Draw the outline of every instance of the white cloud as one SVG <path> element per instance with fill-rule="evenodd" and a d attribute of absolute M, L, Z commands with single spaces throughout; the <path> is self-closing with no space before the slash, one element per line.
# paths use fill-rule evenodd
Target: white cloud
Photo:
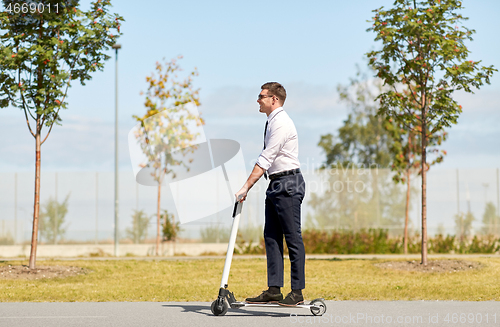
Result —
<path fill-rule="evenodd" d="M 345 114 L 345 107 L 339 104 L 338 100 L 339 98 L 336 89 L 320 85 L 314 85 L 301 82 L 284 85 L 287 91 L 287 97 L 284 107 L 290 114 L 322 115 L 324 117 L 336 117 Z M 260 84 L 253 88 L 230 86 L 217 89 L 203 100 L 200 112 L 208 118 L 227 119 L 231 117 L 258 117 L 263 114 L 259 113 L 258 108 L 257 97 L 260 91 Z"/>
<path fill-rule="evenodd" d="M 499 88 L 494 88 L 490 86 L 483 89 L 476 90 L 474 94 L 462 91 L 458 91 L 454 94 L 454 98 L 463 108 L 463 113 L 469 113 L 467 112 L 489 114 L 498 112 L 500 108 L 500 101 L 498 95 L 500 92 Z"/>
<path fill-rule="evenodd" d="M 498 94 L 493 87 L 486 87 L 475 94 L 458 92 L 455 98 L 464 108 L 458 123 L 449 130 L 449 137 L 442 147 L 449 153 L 441 167 L 495 167 L 499 165 L 500 150 L 500 131 L 497 126 L 500 119 Z M 62 126 L 55 126 L 46 142 L 42 147 L 42 168 L 52 170 L 112 170 L 114 166 L 114 122 L 93 116 L 80 115 L 65 115 Z M 262 148 L 263 131 L 265 123 L 265 114 L 259 113 L 256 99 L 261 86 L 254 88 L 230 86 L 219 89 L 201 99 L 202 105 L 199 109 L 206 122 L 204 128 L 207 138 L 225 138 L 240 142 L 247 165 L 259 155 Z M 299 134 L 300 161 L 313 160 L 317 163 L 323 161 L 323 155 L 317 146 L 320 136 L 327 133 L 335 133 L 346 117 L 348 110 L 338 103 L 337 91 L 329 87 L 298 82 L 286 85 L 288 96 L 285 108 L 294 121 Z M 22 113 L 13 114 L 9 108 L 0 121 L 1 136 L 0 141 L 0 171 L 9 171 L 18 170 L 33 171 L 35 143 L 27 128 Z M 120 117 L 120 166 L 131 170 L 127 144 L 127 133 L 135 123 L 127 117 Z"/>

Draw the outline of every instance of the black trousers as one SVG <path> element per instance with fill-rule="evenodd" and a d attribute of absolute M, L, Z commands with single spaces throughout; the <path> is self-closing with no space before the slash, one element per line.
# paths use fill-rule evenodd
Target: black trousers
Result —
<path fill-rule="evenodd" d="M 293 175 L 289 175 L 278 178 L 271 181 L 266 192 L 265 211 L 265 219 L 264 236 L 266 249 L 267 263 L 268 286 L 274 286 L 283 287 L 283 237 L 284 237 L 289 251 L 289 255 L 291 263 L 291 289 L 305 289 L 305 250 L 301 233 L 301 206 L 305 193 L 305 182 L 301 173 Z"/>

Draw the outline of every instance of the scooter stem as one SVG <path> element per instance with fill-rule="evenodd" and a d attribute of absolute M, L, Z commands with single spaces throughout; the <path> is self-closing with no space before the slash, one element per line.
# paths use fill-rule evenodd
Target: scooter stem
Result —
<path fill-rule="evenodd" d="M 240 219 L 242 207 L 242 203 L 236 201 L 233 211 L 233 221 L 227 250 L 224 267 L 223 273 L 222 275 L 220 288 L 227 288 L 228 278 L 234 250 L 236 238 L 237 237 L 238 227 Z"/>

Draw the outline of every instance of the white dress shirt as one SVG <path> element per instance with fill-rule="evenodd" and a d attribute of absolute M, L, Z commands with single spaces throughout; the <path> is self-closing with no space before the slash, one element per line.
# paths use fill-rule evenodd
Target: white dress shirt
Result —
<path fill-rule="evenodd" d="M 265 142 L 265 146 L 257 161 L 257 165 L 266 170 L 269 175 L 289 170 L 300 168 L 300 163 L 298 159 L 298 138 L 296 129 L 293 122 L 283 108 L 279 107 L 271 112 L 267 119 L 268 124 L 266 132 Z"/>

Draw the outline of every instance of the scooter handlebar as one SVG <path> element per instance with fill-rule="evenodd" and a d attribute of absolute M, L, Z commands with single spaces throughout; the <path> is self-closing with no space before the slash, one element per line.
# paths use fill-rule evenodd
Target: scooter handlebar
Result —
<path fill-rule="evenodd" d="M 241 203 L 238 201 L 236 201 L 234 205 L 233 211 L 232 218 L 235 218 L 237 214 L 238 214 L 242 211 L 241 210 L 242 203 Z"/>

